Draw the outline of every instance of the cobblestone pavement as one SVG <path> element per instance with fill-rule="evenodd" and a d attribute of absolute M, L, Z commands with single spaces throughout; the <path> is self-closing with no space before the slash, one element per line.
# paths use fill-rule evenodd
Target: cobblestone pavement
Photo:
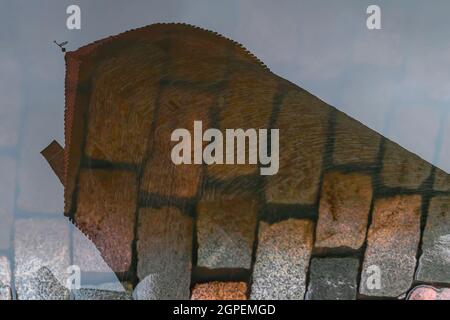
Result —
<path fill-rule="evenodd" d="M 57 270 L 24 267 L 20 261 L 37 252 L 28 252 L 33 246 L 26 237 L 14 236 L 14 257 L 0 257 L 0 297 L 10 299 L 13 286 L 19 298 L 28 294 L 38 298 L 130 299 L 132 288 L 135 299 L 394 299 L 446 299 L 450 283 L 450 180 L 448 175 L 298 87 L 276 76 L 241 46 L 216 34 L 186 25 L 160 24 L 130 31 L 67 53 L 65 141 L 64 160 L 48 159 L 65 184 L 65 213 L 95 244 L 104 259 L 126 289 L 120 293 L 106 286 L 69 292 L 61 284 Z M 170 133 L 177 128 L 190 128 L 195 120 L 202 120 L 205 128 L 280 128 L 280 168 L 277 175 L 260 176 L 258 165 L 174 165 L 170 159 Z M 98 263 L 91 261 L 64 226 L 57 226 L 55 240 L 42 238 L 42 250 L 55 253 L 54 262 L 69 260 L 94 273 Z M 52 226 L 52 222 L 19 219 L 14 222 L 14 229 L 43 230 Z M 72 243 L 69 251 L 56 238 Z M 0 237 L 2 248 L 12 244 Z"/>

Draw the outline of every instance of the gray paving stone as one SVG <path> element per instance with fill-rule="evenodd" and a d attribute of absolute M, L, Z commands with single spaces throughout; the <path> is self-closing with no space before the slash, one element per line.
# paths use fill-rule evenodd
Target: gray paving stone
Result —
<path fill-rule="evenodd" d="M 217 194 L 212 197 L 205 195 L 198 205 L 197 231 L 198 251 L 198 266 L 212 268 L 250 268 L 257 221 L 258 202 L 253 198 L 249 197 L 234 197 L 228 201 L 225 194 L 222 200 Z"/>
<path fill-rule="evenodd" d="M 142 283 L 137 291 L 137 297 L 140 299 L 189 299 L 190 291 L 192 248 L 193 230 L 192 219 L 174 207 L 165 207 L 160 209 L 148 208 L 141 209 L 139 213 L 138 241 L 137 245 L 138 257 L 137 274 Z"/>
<path fill-rule="evenodd" d="M 422 239 L 422 254 L 419 260 L 419 265 L 416 276 L 417 280 L 425 282 L 438 283 L 450 283 L 450 196 L 438 196 L 432 198 L 430 202 L 425 230 Z"/>
<path fill-rule="evenodd" d="M 133 300 L 185 300 L 189 299 L 190 293 L 189 287 L 190 283 L 190 273 L 188 273 L 189 277 L 189 281 L 185 277 L 168 272 L 161 272 L 150 274 L 140 281 L 133 292 Z"/>
<path fill-rule="evenodd" d="M 51 270 L 46 267 L 42 267 L 36 272 L 32 274 L 28 278 L 26 282 L 19 282 L 20 286 L 20 289 L 18 288 L 17 296 L 19 300 L 70 300 L 70 291 L 60 283 Z"/>
<path fill-rule="evenodd" d="M 158 274 L 150 274 L 140 281 L 135 288 L 132 296 L 134 300 L 157 300 L 164 295 L 162 284 L 163 283 L 158 281 Z"/>
<path fill-rule="evenodd" d="M 54 299 L 55 295 L 50 291 L 44 289 L 45 283 L 57 287 L 52 279 L 55 278 L 61 284 L 65 284 L 68 276 L 67 269 L 70 264 L 69 248 L 70 244 L 69 237 L 69 220 L 63 217 L 56 219 L 20 219 L 15 221 L 15 237 L 14 241 L 15 249 L 15 286 L 17 293 L 19 299 L 41 299 L 46 298 L 44 294 L 49 294 L 48 299 Z M 39 277 L 43 277 L 44 284 L 40 284 Z M 49 271 L 53 275 L 49 278 Z"/>
<path fill-rule="evenodd" d="M 78 290 L 73 290 L 72 292 L 75 300 L 131 300 L 132 298 L 131 294 L 126 291 L 116 291 L 98 288 L 97 289 L 91 288 L 81 288 Z"/>
<path fill-rule="evenodd" d="M 251 288 L 251 299 L 256 300 L 266 299 L 271 300 L 301 300 L 304 298 L 306 282 L 306 277 L 313 244 L 313 231 L 314 225 L 312 221 L 308 220 L 289 219 L 272 225 L 262 222 L 260 224 L 258 240 L 258 246 L 253 274 L 253 280 Z"/>
<path fill-rule="evenodd" d="M 400 297 L 408 291 L 412 284 L 416 263 L 416 257 L 420 235 L 421 201 L 421 195 L 401 195 L 393 197 L 378 199 L 375 203 L 372 221 L 368 234 L 368 239 L 361 276 L 360 293 L 368 296 L 391 297 Z"/>
<path fill-rule="evenodd" d="M 11 268 L 10 263 L 8 258 L 4 256 L 0 256 L 0 300 L 12 300 L 11 283 Z"/>
<path fill-rule="evenodd" d="M 0 250 L 8 250 L 10 247 L 10 240 L 13 226 L 14 212 L 14 206 L 16 183 L 16 163 L 14 159 L 1 156 L 0 159 L 0 230 Z"/>
<path fill-rule="evenodd" d="M 12 294 L 11 287 L 8 286 L 3 284 L 0 284 L 0 301 L 9 300 L 13 299 L 12 298 Z"/>
<path fill-rule="evenodd" d="M 309 300 L 355 300 L 357 292 L 357 280 L 359 264 L 359 260 L 355 258 L 313 258 L 309 267 L 310 271 L 310 277 L 308 289 L 305 299 Z"/>

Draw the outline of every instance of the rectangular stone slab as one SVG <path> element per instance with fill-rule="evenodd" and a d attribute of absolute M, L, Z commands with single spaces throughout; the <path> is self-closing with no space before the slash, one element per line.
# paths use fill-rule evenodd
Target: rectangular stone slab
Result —
<path fill-rule="evenodd" d="M 422 254 L 419 261 L 419 266 L 417 271 L 416 280 L 434 283 L 450 283 L 450 196 L 436 196 L 431 199 L 428 211 L 428 215 L 425 229 L 422 240 Z"/>
<path fill-rule="evenodd" d="M 193 229 L 192 218 L 183 213 L 179 209 L 172 207 L 165 207 L 160 209 L 152 208 L 140 208 L 139 215 L 138 240 L 137 245 L 138 256 L 137 273 L 140 281 L 144 280 L 139 291 L 146 293 L 139 298 L 154 299 L 189 299 L 190 291 L 192 249 Z"/>
<path fill-rule="evenodd" d="M 131 245 L 134 238 L 134 226 L 137 202 L 137 197 L 136 176 L 134 172 L 122 170 L 83 169 L 80 173 L 79 185 L 80 184 L 77 202 L 77 210 L 75 213 L 75 220 L 81 230 L 88 235 L 95 244 L 105 260 L 114 272 L 127 272 L 131 265 L 132 249 Z"/>
<path fill-rule="evenodd" d="M 209 196 L 207 193 L 198 204 L 197 232 L 198 250 L 198 266 L 210 268 L 243 268 L 250 269 L 257 221 L 258 204 L 255 198 L 236 195 L 229 201 L 226 194 L 216 194 Z"/>
<path fill-rule="evenodd" d="M 191 300 L 247 300 L 246 294 L 247 292 L 247 284 L 244 282 L 209 282 L 195 285 L 194 289 L 192 291 Z"/>
<path fill-rule="evenodd" d="M 361 277 L 360 293 L 368 296 L 391 297 L 399 297 L 406 293 L 412 284 L 416 263 L 416 257 L 420 236 L 421 200 L 421 195 L 400 195 L 376 200 L 371 225 L 369 229 L 367 244 Z"/>
<path fill-rule="evenodd" d="M 316 234 L 315 247 L 322 248 L 337 248 L 344 247 L 354 249 L 359 249 L 363 244 L 365 240 L 367 226 L 370 207 L 372 199 L 372 178 L 368 175 L 353 173 L 347 174 L 336 172 L 330 172 L 325 175 L 320 196 L 319 211 L 319 217 L 316 230 Z"/>
<path fill-rule="evenodd" d="M 251 299 L 256 300 L 303 300 L 305 292 L 306 279 L 312 248 L 314 223 L 309 220 L 290 219 L 272 225 L 262 222 L 260 223 L 256 259 L 253 274 L 253 280 L 251 288 Z"/>
<path fill-rule="evenodd" d="M 357 293 L 357 280 L 359 265 L 359 260 L 356 258 L 313 258 L 310 265 L 310 278 L 308 288 L 306 295 L 306 300 L 355 300 Z"/>

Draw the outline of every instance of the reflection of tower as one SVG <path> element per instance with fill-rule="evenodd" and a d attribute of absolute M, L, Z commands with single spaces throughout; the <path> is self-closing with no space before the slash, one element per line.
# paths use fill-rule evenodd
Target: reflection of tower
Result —
<path fill-rule="evenodd" d="M 64 53 L 66 52 L 66 48 L 63 47 L 69 42 L 67 41 L 65 41 L 61 43 L 57 43 L 56 41 L 53 41 L 56 45 L 60 47 L 63 53 Z"/>
<path fill-rule="evenodd" d="M 65 212 L 95 244 L 105 261 L 121 280 L 136 288 L 138 299 L 188 299 L 206 291 L 219 298 L 240 289 L 239 297 L 258 299 L 345 299 L 406 296 L 416 280 L 425 283 L 444 283 L 449 264 L 445 259 L 435 262 L 437 241 L 432 239 L 449 233 L 447 223 L 439 223 L 442 202 L 449 203 L 449 194 L 442 195 L 435 184 L 436 168 L 300 88 L 274 75 L 258 60 L 239 45 L 213 33 L 186 25 L 158 24 L 127 32 L 83 47 L 66 55 L 66 79 L 65 142 L 64 149 L 54 142 L 42 152 L 64 184 Z M 261 181 L 257 165 L 177 166 L 171 161 L 171 132 L 197 120 L 215 128 L 276 128 L 280 130 L 280 172 Z M 439 265 L 439 275 L 435 274 L 434 265 Z"/>

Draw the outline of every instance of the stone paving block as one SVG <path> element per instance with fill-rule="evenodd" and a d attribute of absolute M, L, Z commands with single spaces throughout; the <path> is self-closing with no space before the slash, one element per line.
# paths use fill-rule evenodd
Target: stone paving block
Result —
<path fill-rule="evenodd" d="M 447 192 L 445 191 L 450 191 L 450 175 L 441 170 L 436 168 L 434 184 L 434 190 L 438 191 L 442 191 Z"/>
<path fill-rule="evenodd" d="M 353 173 L 347 174 L 336 172 L 332 172 L 325 175 L 320 198 L 319 211 L 319 217 L 317 225 L 315 247 L 322 248 L 334 248 L 345 247 L 355 249 L 359 249 L 364 243 L 366 234 L 368 219 L 372 197 L 372 180 L 370 176 L 361 174 Z"/>
<path fill-rule="evenodd" d="M 207 194 L 198 204 L 197 232 L 198 252 L 197 266 L 212 268 L 243 268 L 250 269 L 257 221 L 258 204 L 255 198 L 242 196 L 236 196 L 229 200 L 225 194 L 222 200 L 220 196 L 214 195 L 213 199 L 209 200 Z"/>
<path fill-rule="evenodd" d="M 450 289 L 448 288 L 435 288 L 431 286 L 418 286 L 413 289 L 409 294 L 407 299 L 410 300 L 450 300 Z"/>
<path fill-rule="evenodd" d="M 437 196 L 432 198 L 430 202 L 425 230 L 422 237 L 422 254 L 419 260 L 419 265 L 416 276 L 417 280 L 425 282 L 438 283 L 450 283 L 450 196 Z"/>
<path fill-rule="evenodd" d="M 53 290 L 66 283 L 68 274 L 67 269 L 70 264 L 70 254 L 69 249 L 70 245 L 68 224 L 71 223 L 64 217 L 56 219 L 20 219 L 15 221 L 15 287 L 17 292 L 18 298 L 22 300 L 35 299 L 55 299 L 57 298 L 66 299 L 65 293 L 61 296 L 64 290 Z"/>
<path fill-rule="evenodd" d="M 309 267 L 310 271 L 310 277 L 308 289 L 306 296 L 306 300 L 355 300 L 357 293 L 357 280 L 359 268 L 359 260 L 355 258 L 313 258 Z"/>
<path fill-rule="evenodd" d="M 30 277 L 29 281 L 24 284 L 18 292 L 18 300 L 70 300 L 70 292 L 55 276 L 50 269 L 46 267 L 42 267 Z"/>
<path fill-rule="evenodd" d="M 409 152 L 405 149 L 390 141 L 386 141 L 385 146 L 385 152 L 383 158 L 383 162 L 381 174 L 381 179 L 384 185 L 388 187 L 394 188 L 398 187 L 410 189 L 418 189 L 429 176 L 431 172 L 431 165 L 417 156 Z"/>
<path fill-rule="evenodd" d="M 274 101 L 274 97 L 277 92 L 277 82 L 271 74 L 250 69 L 242 69 L 232 71 L 228 79 L 228 84 L 219 97 L 219 128 L 224 134 L 226 129 L 267 129 L 272 113 Z M 259 174 L 259 169 L 257 164 L 250 164 L 246 160 L 246 164 L 232 165 L 209 165 L 207 168 L 208 175 L 214 178 L 224 180 L 231 179 L 240 176 L 255 174 Z M 237 154 L 237 147 L 235 143 L 234 153 Z M 248 142 L 247 144 L 247 153 L 248 151 Z"/>
<path fill-rule="evenodd" d="M 176 286 L 174 283 L 176 280 L 164 273 L 153 273 L 145 277 L 138 283 L 133 292 L 133 300 L 165 300 L 176 299 L 174 296 L 179 296 L 177 299 L 181 299 L 185 300 L 188 299 L 188 294 L 184 288 L 181 296 L 177 291 L 177 289 L 170 287 Z"/>
<path fill-rule="evenodd" d="M 11 283 L 11 268 L 10 263 L 8 258 L 4 256 L 0 256 L 0 300 L 12 300 Z"/>
<path fill-rule="evenodd" d="M 16 184 L 16 161 L 7 157 L 0 157 L 0 231 L 0 250 L 7 250 L 10 248 L 11 236 L 13 226 L 14 214 L 14 207 Z"/>
<path fill-rule="evenodd" d="M 192 291 L 191 300 L 247 300 L 247 284 L 244 282 L 208 282 L 210 283 L 196 284 Z"/>
<path fill-rule="evenodd" d="M 335 165 L 356 164 L 373 164 L 376 162 L 380 146 L 381 136 L 358 121 L 349 117 L 345 114 L 341 112 L 337 112 L 334 137 L 335 141 L 333 155 L 333 161 Z"/>
<path fill-rule="evenodd" d="M 160 87 L 160 80 L 164 66 L 164 52 L 155 46 L 148 44 L 131 46 L 108 58 L 99 65 L 93 76 L 92 92 L 90 101 L 86 145 L 86 153 L 89 157 L 113 162 L 139 164 L 141 163 L 147 150 L 147 142 L 150 134 L 157 97 Z"/>
<path fill-rule="evenodd" d="M 94 242 L 106 262 L 114 272 L 126 272 L 130 269 L 132 252 L 131 244 L 134 238 L 134 229 L 137 195 L 136 178 L 135 173 L 129 171 L 109 170 L 82 170 L 80 173 L 80 185 L 78 193 L 77 208 L 75 215 L 75 220 L 80 229 Z"/>
<path fill-rule="evenodd" d="M 12 300 L 12 295 L 11 288 L 9 286 L 3 285 L 0 284 L 0 301 Z"/>
<path fill-rule="evenodd" d="M 391 297 L 399 297 L 406 293 L 412 284 L 416 263 L 416 257 L 420 236 L 421 200 L 421 195 L 400 195 L 376 200 L 371 225 L 369 229 L 367 247 L 365 254 L 361 278 L 360 293 L 368 296 Z"/>
<path fill-rule="evenodd" d="M 173 147 L 179 143 L 178 141 L 171 142 L 171 136 L 173 131 L 177 129 L 187 129 L 190 133 L 192 141 L 194 136 L 194 121 L 202 121 L 203 132 L 209 128 L 209 111 L 213 104 L 215 96 L 210 92 L 188 88 L 170 87 L 163 90 L 162 96 L 160 98 L 160 108 L 157 125 L 154 133 L 153 142 L 150 159 L 146 162 L 142 179 L 141 184 L 142 191 L 153 194 L 169 197 L 193 197 L 197 195 L 202 176 L 202 164 L 194 164 L 193 151 L 191 155 L 191 164 L 185 164 L 175 165 L 172 160 L 171 155 Z M 193 142 L 190 150 L 194 150 Z"/>
<path fill-rule="evenodd" d="M 272 225 L 262 222 L 260 223 L 258 241 L 258 245 L 253 274 L 253 280 L 251 288 L 251 299 L 258 300 L 264 299 L 271 300 L 303 300 L 305 292 L 306 279 L 313 242 L 313 233 L 314 223 L 309 220 L 290 219 Z"/>
<path fill-rule="evenodd" d="M 138 241 L 137 245 L 138 257 L 137 274 L 142 283 L 139 288 L 136 294 L 139 299 L 189 299 L 190 291 L 192 248 L 193 230 L 192 219 L 177 209 L 172 207 L 165 207 L 160 209 L 148 208 L 141 208 L 139 214 Z"/>
<path fill-rule="evenodd" d="M 323 157 L 327 134 L 329 115 L 331 108 L 319 99 L 304 91 L 299 90 L 288 92 L 283 101 L 274 128 L 280 129 L 279 154 L 280 167 L 278 174 L 266 177 L 266 198 L 268 203 L 312 205 L 316 203 L 322 169 Z"/>
<path fill-rule="evenodd" d="M 117 291 L 97 289 L 87 288 L 81 288 L 81 289 L 73 291 L 73 295 L 75 300 L 131 300 L 132 298 L 130 293 L 125 291 L 121 292 Z"/>

